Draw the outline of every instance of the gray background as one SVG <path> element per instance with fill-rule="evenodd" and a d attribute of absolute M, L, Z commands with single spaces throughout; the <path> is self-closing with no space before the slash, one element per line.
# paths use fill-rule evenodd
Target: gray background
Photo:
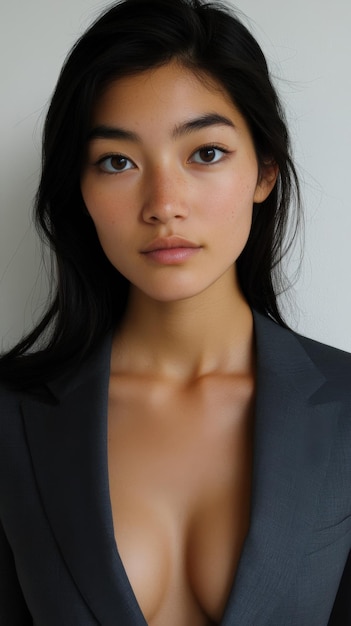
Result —
<path fill-rule="evenodd" d="M 331 4 L 323 0 L 297 0 L 293 3 L 280 0 L 244 0 L 236 5 L 245 15 L 244 20 L 262 45 L 287 111 L 298 169 L 301 177 L 306 216 L 304 258 L 294 289 L 282 301 L 289 323 L 302 333 L 335 346 L 351 351 L 350 315 L 351 309 L 350 271 L 351 267 L 351 217 L 350 194 L 351 170 L 351 38 L 349 32 L 351 17 L 351 3 L 347 0 L 336 0 Z M 32 325 L 39 314 L 47 293 L 45 274 L 40 271 L 40 247 L 30 222 L 32 198 L 35 192 L 40 164 L 40 135 L 47 104 L 67 51 L 79 35 L 108 3 L 91 0 L 15 0 L 1 6 L 0 35 L 1 142 L 0 161 L 0 337 L 4 346 L 8 346 Z M 291 277 L 295 275 L 299 254 L 298 247 L 286 262 L 286 270 Z"/>

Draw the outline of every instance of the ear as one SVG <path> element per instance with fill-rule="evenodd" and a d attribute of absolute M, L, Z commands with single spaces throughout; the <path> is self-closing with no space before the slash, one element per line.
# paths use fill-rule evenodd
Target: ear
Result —
<path fill-rule="evenodd" d="M 260 167 L 259 177 L 254 196 L 254 203 L 262 203 L 269 195 L 275 185 L 278 176 L 279 170 L 277 164 L 274 162 L 271 161 L 263 163 Z"/>

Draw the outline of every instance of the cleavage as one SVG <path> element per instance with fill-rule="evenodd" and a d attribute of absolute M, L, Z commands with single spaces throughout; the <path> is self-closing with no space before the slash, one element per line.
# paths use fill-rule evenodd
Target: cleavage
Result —
<path fill-rule="evenodd" d="M 160 402 L 160 394 L 150 394 L 150 385 L 143 398 L 143 386 L 123 383 L 119 393 L 115 386 L 109 409 L 109 442 L 108 451 L 111 505 L 117 546 L 128 577 L 141 610 L 150 625 L 187 626 L 206 626 L 212 621 L 219 623 L 229 595 L 249 522 L 251 474 L 252 420 L 252 386 L 230 384 L 225 380 L 211 390 L 195 388 L 182 394 L 164 392 L 164 401 Z"/>

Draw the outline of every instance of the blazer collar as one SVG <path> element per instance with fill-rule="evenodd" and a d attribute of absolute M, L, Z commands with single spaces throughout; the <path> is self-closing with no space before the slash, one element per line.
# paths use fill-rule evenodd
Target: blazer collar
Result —
<path fill-rule="evenodd" d="M 114 626 L 118 623 L 128 626 L 146 626 L 146 622 L 137 603 L 116 547 L 110 498 L 109 493 L 107 455 L 107 409 L 112 335 L 109 335 L 97 351 L 77 371 L 68 373 L 49 384 L 48 402 L 28 397 L 22 402 L 22 411 L 35 473 L 44 508 L 56 540 L 71 576 L 98 623 L 107 626 Z"/>
<path fill-rule="evenodd" d="M 292 580 L 306 543 L 327 463 L 335 420 L 331 418 L 330 411 L 336 411 L 338 407 L 318 402 L 319 393 L 328 383 L 306 353 L 296 336 L 256 312 L 254 316 L 257 351 L 257 385 L 251 523 L 221 626 L 236 624 L 264 626 L 270 624 L 275 608 L 282 602 Z M 107 404 L 111 343 L 112 337 L 108 336 L 100 348 L 78 371 L 62 377 L 49 386 L 54 403 L 26 397 L 22 408 L 33 465 L 45 510 L 67 566 L 79 589 L 99 623 L 105 626 L 115 626 L 117 620 L 125 626 L 146 626 L 116 548 L 108 482 L 107 449 Z"/>
<path fill-rule="evenodd" d="M 340 403 L 335 399 L 336 393 L 317 366 L 313 363 L 295 334 L 280 327 L 267 318 L 254 313 L 257 354 L 257 378 L 254 457 L 250 528 L 243 549 L 232 590 L 222 622 L 222 626 L 232 626 L 232 624 L 265 626 L 281 623 L 282 617 L 288 610 L 289 589 L 294 579 L 310 534 L 329 457 L 329 453 L 335 430 Z"/>

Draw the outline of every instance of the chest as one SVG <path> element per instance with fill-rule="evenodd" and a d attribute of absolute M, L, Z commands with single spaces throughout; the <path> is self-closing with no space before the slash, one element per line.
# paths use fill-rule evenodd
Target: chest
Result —
<path fill-rule="evenodd" d="M 217 380 L 207 380 L 183 390 L 147 380 L 115 380 L 111 388 L 108 419 L 108 457 L 110 492 L 116 541 L 126 571 L 138 602 L 149 625 L 204 626 L 220 621 L 232 584 L 249 523 L 252 453 L 253 381 L 227 378 Z"/>

